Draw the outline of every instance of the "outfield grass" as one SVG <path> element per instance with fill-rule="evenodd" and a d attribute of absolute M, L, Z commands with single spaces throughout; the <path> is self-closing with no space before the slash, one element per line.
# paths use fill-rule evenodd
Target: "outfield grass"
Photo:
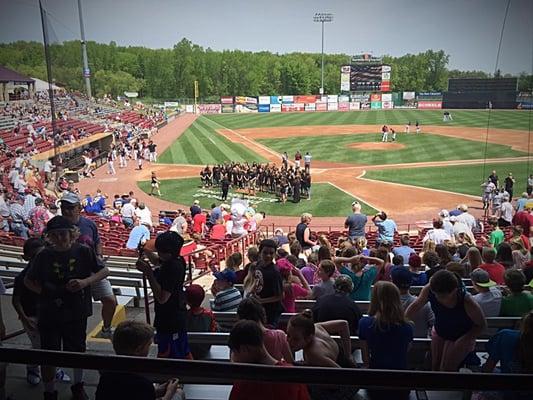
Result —
<path fill-rule="evenodd" d="M 498 163 L 482 165 L 473 165 L 403 169 L 391 170 L 367 171 L 365 178 L 437 189 L 473 195 L 481 195 L 481 183 L 488 177 L 492 170 L 496 170 L 501 184 L 509 172 L 512 172 L 516 180 L 513 197 L 519 197 L 526 188 L 527 176 L 533 172 L 533 164 L 530 165 L 530 169 L 528 174 L 526 161 L 521 163 Z"/>
<path fill-rule="evenodd" d="M 258 140 L 263 144 L 280 153 L 286 151 L 291 155 L 297 151 L 310 152 L 314 160 L 331 161 L 335 162 L 365 164 L 389 164 L 436 161 L 479 159 L 485 158 L 485 146 L 480 142 L 425 133 L 426 134 L 414 135 L 398 134 L 397 143 L 405 144 L 406 148 L 389 151 L 375 150 L 360 150 L 346 147 L 352 143 L 377 142 L 381 141 L 381 134 L 365 134 L 295 137 Z M 491 158 L 511 157 L 528 155 L 526 153 L 513 150 L 508 146 L 493 144 L 488 143 L 486 157 Z"/>
<path fill-rule="evenodd" d="M 168 163 L 200 165 L 222 163 L 226 161 L 251 162 L 266 162 L 266 160 L 244 146 L 240 144 L 233 143 L 217 133 L 213 130 L 221 127 L 206 118 L 200 117 L 158 158 L 158 163 Z"/>
<path fill-rule="evenodd" d="M 486 128 L 488 124 L 489 110 L 450 110 L 454 120 L 445 124 L 442 120 L 444 110 L 431 110 L 399 109 L 397 110 L 377 110 L 342 112 L 318 112 L 231 114 L 208 115 L 207 118 L 231 129 L 263 127 L 294 126 L 314 125 L 379 124 L 405 125 L 410 120 L 414 130 L 414 123 L 418 120 L 423 130 L 424 125 L 437 125 L 456 126 L 479 127 Z M 528 111 L 508 110 L 490 110 L 490 128 L 504 128 L 528 131 L 532 113 Z"/>
<path fill-rule="evenodd" d="M 355 198 L 329 184 L 319 183 L 312 185 L 312 200 L 303 199 L 299 204 L 288 202 L 284 204 L 276 202 L 274 196 L 258 192 L 257 198 L 251 202 L 257 211 L 264 211 L 267 215 L 298 216 L 305 212 L 309 212 L 315 216 L 347 216 L 351 211 L 351 204 Z M 188 179 L 162 180 L 161 185 L 162 199 L 185 205 L 192 204 L 193 200 L 198 199 L 202 208 L 210 208 L 212 203 L 220 203 L 220 188 L 204 189 L 200 187 L 198 178 L 186 178 Z M 376 210 L 361 201 L 362 211 L 368 215 L 375 214 Z M 150 193 L 150 181 L 142 181 L 137 183 L 142 191 Z M 234 193 L 231 189 L 228 198 L 228 204 Z M 241 197 L 238 193 L 236 196 Z"/>

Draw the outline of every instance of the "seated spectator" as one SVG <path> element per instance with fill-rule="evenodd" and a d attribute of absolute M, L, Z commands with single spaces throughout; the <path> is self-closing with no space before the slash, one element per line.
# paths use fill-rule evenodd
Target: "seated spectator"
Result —
<path fill-rule="evenodd" d="M 465 267 L 461 263 L 452 261 L 446 264 L 445 269 L 456 274 L 460 277 L 463 278 L 467 278 L 468 276 L 466 273 Z"/>
<path fill-rule="evenodd" d="M 31 228 L 30 228 L 32 235 L 38 237 L 42 235 L 47 223 L 50 218 L 47 208 L 44 206 L 44 202 L 42 198 L 35 198 L 35 207 L 29 211 L 29 219 L 31 222 Z"/>
<path fill-rule="evenodd" d="M 206 210 L 203 211 L 196 214 L 192 217 L 192 229 L 194 233 L 202 234 L 202 235 L 206 232 L 207 228 L 207 225 L 208 211 Z"/>
<path fill-rule="evenodd" d="M 304 267 L 301 268 L 301 270 L 302 274 L 308 283 L 308 284 L 312 284 L 315 283 L 315 276 L 318 272 L 317 263 L 318 265 L 318 256 L 316 252 L 312 252 L 307 258 L 307 262 Z"/>
<path fill-rule="evenodd" d="M 520 239 L 527 250 L 530 250 L 531 246 L 530 244 L 529 237 L 524 234 L 523 227 L 519 225 L 514 225 L 512 228 L 512 236 L 511 240 Z"/>
<path fill-rule="evenodd" d="M 306 280 L 302 275 L 300 270 L 296 268 L 286 259 L 279 259 L 276 264 L 279 270 L 283 280 L 283 298 L 282 303 L 286 312 L 291 313 L 296 312 L 295 303 L 295 299 L 302 299 L 307 297 L 311 291 L 310 287 Z M 295 283 L 293 279 L 293 274 L 301 283 Z"/>
<path fill-rule="evenodd" d="M 135 216 L 145 225 L 150 229 L 152 228 L 152 214 L 149 208 L 142 202 L 140 202 L 136 210 L 135 211 Z"/>
<path fill-rule="evenodd" d="M 372 216 L 372 221 L 378 229 L 378 235 L 377 242 L 378 246 L 381 242 L 386 241 L 392 243 L 394 238 L 394 234 L 397 228 L 395 223 L 392 219 L 388 219 L 388 215 L 382 211 Z"/>
<path fill-rule="evenodd" d="M 529 256 L 528 252 L 524 247 L 520 239 L 515 239 L 510 242 L 512 253 L 513 263 L 513 267 L 519 269 L 524 269 L 525 265 L 529 260 Z"/>
<path fill-rule="evenodd" d="M 504 284 L 504 276 L 505 270 L 504 266 L 496 262 L 495 263 L 496 254 L 496 250 L 492 248 L 484 248 L 482 252 L 482 259 L 485 262 L 478 267 L 488 272 L 491 280 L 495 281 L 497 284 L 502 285 Z"/>
<path fill-rule="evenodd" d="M 494 218 L 489 218 L 489 224 L 492 228 L 492 232 L 490 233 L 488 238 L 484 236 L 482 238 L 485 245 L 491 248 L 497 248 L 500 243 L 504 242 L 505 238 L 504 232 L 500 228 L 499 224 L 498 219 Z"/>
<path fill-rule="evenodd" d="M 478 268 L 483 262 L 480 251 L 477 247 L 470 247 L 467 251 L 465 256 L 461 261 L 461 263 L 465 266 L 465 270 L 467 273 L 472 271 Z"/>
<path fill-rule="evenodd" d="M 361 255 L 357 255 L 349 258 L 343 257 L 337 257 L 334 261 L 340 273 L 347 275 L 353 280 L 354 287 L 349 297 L 353 300 L 362 300 L 369 301 L 370 299 L 371 286 L 384 265 L 384 261 L 382 259 L 375 257 L 366 257 Z M 347 264 L 352 265 L 350 269 L 342 264 Z"/>
<path fill-rule="evenodd" d="M 177 211 L 177 215 L 169 229 L 170 230 L 182 235 L 187 232 L 188 225 L 185 217 L 185 213 L 183 209 L 178 209 Z"/>
<path fill-rule="evenodd" d="M 313 306 L 313 319 L 318 322 L 323 322 L 335 320 L 344 320 L 348 322 L 350 333 L 353 336 L 357 335 L 358 324 L 362 314 L 355 302 L 351 300 L 349 296 L 353 289 L 353 282 L 347 275 L 340 275 L 335 279 L 334 288 L 335 292 L 332 294 L 326 294 L 320 297 Z"/>
<path fill-rule="evenodd" d="M 120 211 L 122 218 L 122 222 L 126 228 L 131 228 L 134 224 L 135 216 L 136 200 L 132 199 L 132 200 L 128 202 L 123 205 Z"/>
<path fill-rule="evenodd" d="M 211 288 L 211 292 L 215 296 L 212 310 L 222 312 L 236 311 L 240 302 L 242 301 L 242 296 L 240 292 L 234 285 L 236 278 L 235 272 L 229 269 L 225 269 L 224 271 L 214 273 L 215 279 Z"/>
<path fill-rule="evenodd" d="M 505 284 L 511 293 L 503 298 L 502 301 L 500 315 L 506 317 L 521 317 L 533 309 L 533 294 L 530 293 L 524 290 L 524 286 L 526 282 L 525 276 L 522 271 L 515 269 L 510 269 L 505 272 L 504 276 Z"/>
<path fill-rule="evenodd" d="M 247 255 L 246 255 L 249 262 L 246 264 L 242 270 L 236 271 L 236 276 L 237 278 L 236 283 L 239 284 L 243 284 L 245 279 L 248 274 L 249 269 L 251 264 L 253 263 L 257 263 L 259 256 L 259 252 L 257 247 L 255 246 L 250 246 L 247 251 Z"/>
<path fill-rule="evenodd" d="M 216 222 L 212 227 L 210 231 L 210 238 L 214 240 L 221 240 L 225 239 L 226 235 L 226 230 L 224 224 L 224 219 L 220 218 Z"/>
<path fill-rule="evenodd" d="M 160 224 L 164 224 L 168 226 L 172 225 L 173 220 L 172 219 L 168 217 L 164 211 L 161 211 L 159 215 L 159 222 Z"/>
<path fill-rule="evenodd" d="M 395 256 L 401 256 L 403 260 L 403 265 L 407 265 L 409 261 L 409 257 L 413 254 L 416 254 L 414 250 L 409 246 L 409 242 L 410 240 L 409 235 L 401 235 L 400 240 L 401 246 L 397 247 L 394 247 L 392 251 Z"/>
<path fill-rule="evenodd" d="M 264 344 L 266 349 L 271 356 L 277 360 L 286 362 L 290 364 L 294 363 L 293 355 L 287 340 L 287 336 L 284 331 L 275 329 L 269 329 L 265 327 L 266 321 L 266 316 L 264 308 L 258 301 L 251 297 L 250 297 L 243 300 L 239 305 L 237 312 L 239 320 L 250 320 L 256 322 L 262 331 L 264 336 Z"/>
<path fill-rule="evenodd" d="M 231 331 L 228 344 L 231 354 L 231 359 L 233 362 L 244 363 L 285 366 L 285 363 L 277 360 L 270 355 L 266 349 L 264 343 L 264 335 L 259 325 L 255 322 L 247 320 L 243 320 L 237 322 Z M 289 383 L 259 382 L 236 381 L 233 385 L 229 400 L 247 400 L 251 399 L 258 400 L 284 399 L 297 400 L 310 400 L 307 386 L 303 384 Z"/>
<path fill-rule="evenodd" d="M 438 255 L 435 251 L 427 251 L 422 258 L 422 262 L 426 267 L 426 275 L 429 281 L 434 274 L 440 270 L 444 269 L 444 267 L 441 263 L 440 257 Z"/>
<path fill-rule="evenodd" d="M 462 233 L 458 235 L 457 235 L 455 240 L 457 255 L 460 259 L 464 259 L 469 248 L 473 247 L 474 245 L 471 240 L 469 236 Z"/>
<path fill-rule="evenodd" d="M 212 311 L 201 306 L 205 298 L 205 292 L 201 285 L 193 284 L 187 286 L 185 292 L 186 301 L 189 308 L 187 312 L 187 332 L 218 332 L 218 326 Z M 205 359 L 210 351 L 211 345 L 207 344 L 190 344 L 190 349 L 194 359 Z"/>
<path fill-rule="evenodd" d="M 486 327 L 486 322 L 482 311 L 479 306 L 466 291 L 460 278 L 449 271 L 443 270 L 436 272 L 430 279 L 429 284 L 424 287 L 416 300 L 406 309 L 406 317 L 412 320 L 422 307 L 429 301 L 435 316 L 435 323 L 432 335 L 432 370 L 437 371 L 457 371 L 467 356 L 474 350 L 476 339 Z"/>
<path fill-rule="evenodd" d="M 500 331 L 490 339 L 486 347 L 489 356 L 486 362 L 483 366 L 483 371 L 491 373 L 495 371 L 497 365 L 500 365 L 499 370 L 501 373 L 528 374 L 533 374 L 533 335 L 533 313 L 530 312 L 525 314 L 522 318 L 519 330 L 504 329 Z M 503 399 L 524 400 L 531 399 L 533 395 L 531 391 L 528 392 L 514 391 L 503 392 Z"/>
<path fill-rule="evenodd" d="M 442 244 L 446 241 L 452 240 L 450 236 L 443 227 L 443 221 L 439 219 L 433 219 L 433 228 L 426 232 L 426 234 L 423 239 L 423 242 L 426 242 L 428 240 L 432 240 L 437 245 Z"/>
<path fill-rule="evenodd" d="M 365 256 L 369 256 L 370 255 L 370 251 L 367 247 L 367 239 L 364 237 L 357 237 L 355 241 L 354 245 L 358 252 L 361 254 Z"/>
<path fill-rule="evenodd" d="M 143 376 L 136 374 L 124 372 L 102 372 L 100 377 L 95 396 L 96 400 L 119 399 L 159 399 L 164 400 L 185 399 L 185 396 L 181 388 L 177 379 L 172 379 L 161 385 L 155 385 Z M 152 327 L 142 322 L 128 320 L 119 324 L 116 329 L 113 336 L 113 347 L 117 355 L 144 357 L 148 356 L 154 335 L 154 331 Z"/>
<path fill-rule="evenodd" d="M 501 242 L 497 248 L 496 262 L 504 266 L 506 269 L 513 268 L 514 264 L 513 253 L 510 243 L 506 242 Z"/>
<path fill-rule="evenodd" d="M 486 317 L 496 317 L 500 315 L 500 311 L 502 300 L 502 293 L 496 286 L 495 282 L 491 280 L 489 274 L 484 270 L 478 268 L 473 271 L 470 276 L 474 289 L 477 293 L 472 298 L 478 303 Z"/>
<path fill-rule="evenodd" d="M 321 281 L 319 283 L 315 284 L 309 296 L 312 299 L 318 299 L 323 296 L 335 293 L 333 276 L 336 270 L 335 265 L 331 260 L 323 260 L 320 264 L 318 270 L 318 275 Z"/>
<path fill-rule="evenodd" d="M 305 311 L 291 318 L 288 325 L 287 334 L 289 343 L 293 352 L 303 350 L 303 365 L 320 367 L 341 368 L 353 368 L 355 365 L 351 357 L 351 347 L 349 329 L 347 321 L 343 320 L 336 320 L 318 323 L 314 323 L 311 310 L 305 310 Z M 308 385 L 312 398 L 324 398 L 331 399 L 352 398 L 357 390 L 351 387 L 332 387 L 316 386 Z M 339 335 L 341 338 L 341 346 L 329 335 Z"/>
<path fill-rule="evenodd" d="M 453 260 L 452 256 L 448 250 L 448 247 L 444 244 L 436 244 L 435 249 L 435 251 L 439 257 L 440 261 L 440 264 L 445 267 L 449 263 L 453 261 Z"/>
<path fill-rule="evenodd" d="M 287 236 L 285 236 L 283 229 L 279 228 L 278 227 L 275 231 L 274 235 L 273 240 L 277 241 L 279 247 L 290 244 L 288 239 Z"/>
<path fill-rule="evenodd" d="M 411 254 L 408 261 L 409 269 L 410 270 L 412 279 L 411 284 L 414 286 L 423 286 L 428 283 L 428 278 L 422 266 L 422 260 L 419 256 L 415 254 Z"/>
<path fill-rule="evenodd" d="M 412 283 L 412 274 L 406 267 L 400 267 L 394 269 L 391 273 L 392 282 L 399 289 L 402 308 L 405 311 L 409 305 L 415 301 L 418 298 L 408 293 Z M 429 304 L 427 302 L 414 316 L 412 320 L 414 324 L 413 331 L 414 337 L 421 337 L 426 338 L 430 332 L 431 329 L 434 324 L 434 315 Z"/>
<path fill-rule="evenodd" d="M 370 303 L 369 315 L 359 320 L 359 337 L 361 341 L 361 351 L 364 368 L 406 370 L 408 365 L 407 360 L 408 348 L 413 339 L 413 327 L 411 322 L 406 319 L 400 300 L 400 293 L 397 287 L 389 282 L 377 282 L 374 286 L 372 292 L 372 299 Z M 367 389 L 370 399 L 409 399 L 410 390 L 389 390 Z"/>
<path fill-rule="evenodd" d="M 135 227 L 130 231 L 128 239 L 126 243 L 126 248 L 135 250 L 140 246 L 138 245 L 143 245 L 150 239 L 150 235 L 149 226 L 146 221 L 140 222 L 138 219 L 135 223 Z"/>

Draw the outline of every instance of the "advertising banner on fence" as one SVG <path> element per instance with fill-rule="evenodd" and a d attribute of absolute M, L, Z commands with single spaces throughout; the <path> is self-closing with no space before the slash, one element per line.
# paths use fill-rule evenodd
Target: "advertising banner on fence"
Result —
<path fill-rule="evenodd" d="M 380 101 L 372 101 L 371 104 L 371 109 L 381 109 L 382 107 L 382 102 Z"/>
<path fill-rule="evenodd" d="M 349 105 L 349 109 L 352 110 L 360 110 L 360 102 L 356 102 L 358 101 L 354 102 L 350 102 Z"/>
<path fill-rule="evenodd" d="M 360 102 L 365 101 L 369 101 L 370 99 L 370 94 L 354 94 L 352 95 L 351 96 L 351 101 L 356 101 Z"/>
<path fill-rule="evenodd" d="M 338 103 L 338 95 L 327 95 L 327 102 L 330 103 Z"/>
<path fill-rule="evenodd" d="M 270 106 L 270 110 L 271 114 L 273 112 L 281 112 L 281 104 L 271 104 Z"/>
<path fill-rule="evenodd" d="M 403 92 L 403 100 L 413 100 L 415 97 L 415 92 Z"/>
<path fill-rule="evenodd" d="M 199 104 L 197 107 L 198 113 L 203 114 L 216 114 L 221 112 L 221 104 Z"/>
<path fill-rule="evenodd" d="M 281 104 L 281 97 L 279 96 L 270 96 L 270 103 L 271 105 L 276 104 Z"/>
<path fill-rule="evenodd" d="M 258 111 L 258 106 L 255 104 L 249 104 L 245 105 L 241 104 L 236 104 L 235 107 L 235 112 L 238 113 L 257 113 Z"/>
<path fill-rule="evenodd" d="M 373 102 L 380 102 L 381 100 L 381 94 L 379 93 L 372 93 L 370 96 L 370 101 Z"/>
<path fill-rule="evenodd" d="M 419 99 L 418 104 L 418 109 L 442 109 L 442 101 L 420 101 Z"/>
<path fill-rule="evenodd" d="M 350 91 L 350 80 L 351 66 L 342 66 L 341 69 L 341 86 L 340 90 L 343 91 Z"/>
<path fill-rule="evenodd" d="M 383 65 L 382 68 L 382 72 L 389 72 L 390 74 L 391 70 L 391 66 L 387 65 Z"/>
<path fill-rule="evenodd" d="M 383 101 L 382 104 L 382 108 L 385 109 L 393 109 L 393 102 L 391 101 Z"/>
<path fill-rule="evenodd" d="M 392 100 L 392 93 L 383 93 L 381 96 L 381 101 L 384 102 L 391 102 Z"/>
<path fill-rule="evenodd" d="M 185 108 L 185 112 L 188 113 L 194 113 L 194 105 L 186 105 Z"/>
<path fill-rule="evenodd" d="M 222 96 L 221 99 L 221 103 L 224 104 L 233 104 L 234 102 L 234 101 L 233 97 L 229 96 Z"/>
<path fill-rule="evenodd" d="M 270 96 L 259 96 L 258 100 L 258 104 L 270 104 Z"/>
<path fill-rule="evenodd" d="M 382 72 L 382 80 L 385 81 L 390 81 L 391 77 L 391 73 L 389 72 Z"/>
<path fill-rule="evenodd" d="M 286 96 L 282 96 L 282 104 L 289 104 L 294 103 L 294 96 L 290 95 L 284 95 Z"/>
<path fill-rule="evenodd" d="M 341 111 L 349 111 L 350 107 L 350 103 L 348 102 L 339 102 L 338 105 L 338 110 Z"/>
<path fill-rule="evenodd" d="M 235 104 L 246 104 L 246 97 L 244 96 L 235 96 L 234 100 Z"/>
<path fill-rule="evenodd" d="M 315 111 L 316 109 L 316 103 L 307 103 L 309 104 L 305 104 L 305 111 Z"/>
<path fill-rule="evenodd" d="M 297 103 L 303 103 L 308 104 L 317 102 L 316 101 L 316 96 L 312 95 L 306 95 L 302 96 L 294 96 L 294 102 Z"/>
<path fill-rule="evenodd" d="M 316 105 L 316 111 L 327 111 L 327 102 L 317 102 Z"/>
<path fill-rule="evenodd" d="M 268 104 L 259 104 L 258 107 L 258 112 L 262 113 L 263 112 L 270 112 L 270 105 Z"/>
<path fill-rule="evenodd" d="M 336 102 L 332 102 L 327 104 L 327 110 L 330 111 L 337 111 L 338 109 L 338 103 Z"/>
<path fill-rule="evenodd" d="M 364 110 L 369 110 L 370 108 L 371 103 L 369 102 L 362 102 L 361 105 L 361 109 Z"/>
<path fill-rule="evenodd" d="M 339 95 L 338 100 L 339 103 L 344 102 L 349 102 L 350 100 L 349 96 L 347 95 Z"/>
<path fill-rule="evenodd" d="M 305 109 L 305 105 L 302 103 L 294 103 L 292 104 L 283 104 L 282 107 L 282 112 L 297 112 L 304 111 Z"/>
<path fill-rule="evenodd" d="M 224 113 L 233 113 L 234 111 L 234 105 L 232 104 L 222 104 L 221 108 L 221 112 Z"/>
<path fill-rule="evenodd" d="M 391 90 L 390 85 L 390 81 L 382 81 L 381 84 L 381 91 L 388 92 Z"/>

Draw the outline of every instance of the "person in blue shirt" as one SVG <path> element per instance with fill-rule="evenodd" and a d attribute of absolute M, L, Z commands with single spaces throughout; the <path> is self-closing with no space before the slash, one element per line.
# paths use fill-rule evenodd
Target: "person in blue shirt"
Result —
<path fill-rule="evenodd" d="M 408 234 L 400 236 L 400 240 L 401 246 L 397 247 L 394 247 L 392 251 L 395 256 L 401 256 L 403 259 L 403 265 L 408 265 L 409 263 L 409 258 L 411 254 L 416 254 L 414 250 L 410 247 L 409 248 L 409 243 L 410 239 Z"/>
<path fill-rule="evenodd" d="M 393 242 L 395 232 L 397 229 L 396 223 L 391 219 L 388 218 L 385 212 L 381 211 L 373 216 L 372 221 L 378 229 L 378 241 L 377 239 L 378 244 L 382 242 Z"/>
<path fill-rule="evenodd" d="M 379 369 L 392 369 L 403 370 L 407 369 L 407 354 L 409 346 L 413 339 L 413 324 L 406 319 L 400 299 L 400 292 L 394 284 L 384 281 L 378 281 L 373 288 L 368 316 L 361 318 L 359 322 L 359 337 L 361 341 L 361 351 L 364 368 Z M 410 390 L 386 390 L 368 389 L 367 393 L 372 400 L 381 399 L 409 399 Z"/>
<path fill-rule="evenodd" d="M 144 221 L 141 223 L 139 220 L 135 223 L 137 224 L 132 230 L 129 235 L 128 240 L 126 244 L 126 248 L 131 249 L 138 249 L 139 244 L 143 244 L 150 239 L 150 234 L 148 222 Z"/>
<path fill-rule="evenodd" d="M 524 315 L 521 321 L 520 330 L 503 329 L 489 339 L 486 347 L 489 357 L 483 367 L 483 372 L 487 372 L 491 373 L 495 371 L 497 363 L 500 363 L 499 371 L 502 373 L 516 373 L 529 374 L 533 373 L 533 311 Z M 503 399 L 529 399 L 533 398 L 533 392 L 527 392 L 507 391 L 503 393 Z"/>

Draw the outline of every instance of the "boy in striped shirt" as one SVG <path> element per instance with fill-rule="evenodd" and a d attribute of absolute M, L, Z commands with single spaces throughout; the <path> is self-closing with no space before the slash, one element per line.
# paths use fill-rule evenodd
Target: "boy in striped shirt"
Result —
<path fill-rule="evenodd" d="M 225 269 L 224 271 L 214 273 L 215 279 L 211 289 L 212 294 L 215 296 L 212 308 L 213 311 L 220 312 L 232 312 L 236 311 L 239 305 L 242 300 L 242 296 L 239 290 L 234 287 L 237 278 L 235 272 L 229 269 Z M 221 330 L 231 330 L 231 326 L 227 327 L 220 323 Z"/>

